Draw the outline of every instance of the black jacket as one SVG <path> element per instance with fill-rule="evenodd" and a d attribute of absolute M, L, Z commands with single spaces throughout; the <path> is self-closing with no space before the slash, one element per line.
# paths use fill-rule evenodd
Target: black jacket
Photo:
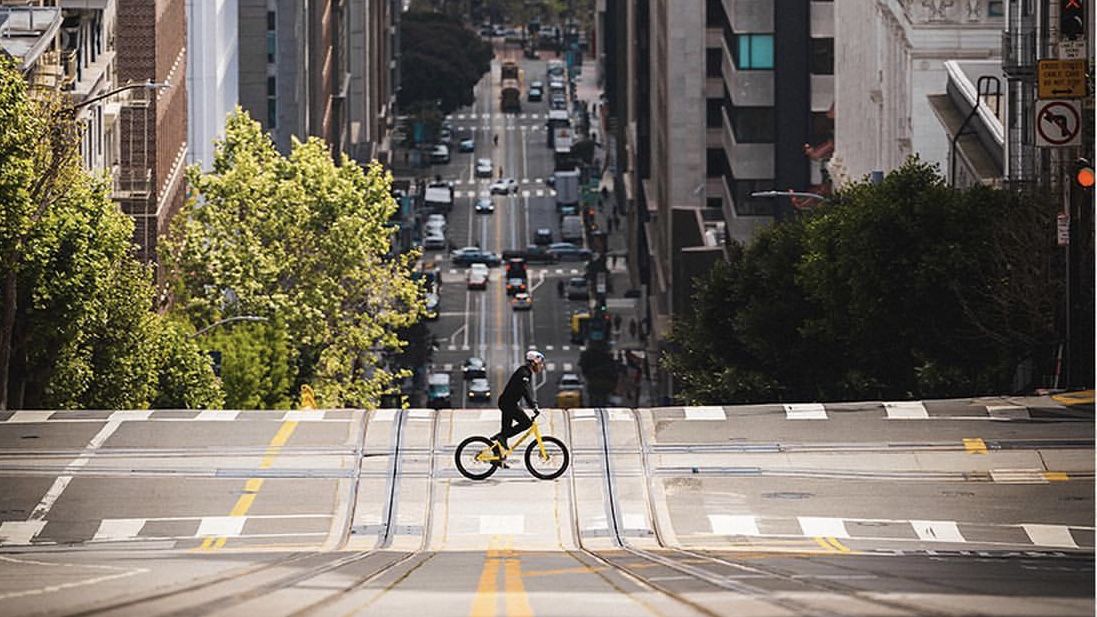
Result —
<path fill-rule="evenodd" d="M 533 396 L 532 383 L 532 370 L 526 363 L 517 368 L 508 381 L 505 387 L 499 397 L 498 401 L 499 407 L 517 405 L 524 398 L 532 408 L 537 408 L 537 403 Z"/>

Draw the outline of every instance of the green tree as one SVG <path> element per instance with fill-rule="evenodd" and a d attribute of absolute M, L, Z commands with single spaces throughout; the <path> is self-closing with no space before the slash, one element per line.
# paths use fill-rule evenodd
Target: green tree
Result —
<path fill-rule="evenodd" d="M 109 198 L 109 182 L 84 171 L 78 156 L 79 131 L 71 107 L 51 92 L 41 92 L 30 98 L 21 74 L 7 59 L 0 59 L 0 178 L 0 253 L 4 275 L 4 314 L 0 347 L 0 405 L 28 408 L 141 408 L 161 398 L 160 381 L 179 382 L 181 389 L 164 395 L 176 406 L 216 403 L 219 395 L 211 371 L 196 369 L 197 349 L 158 353 L 164 331 L 160 316 L 153 312 L 152 271 L 136 261 L 132 242 L 133 224 Z"/>
<path fill-rule="evenodd" d="M 225 405 L 231 409 L 289 409 L 292 405 L 296 362 L 295 351 L 291 346 L 289 333 L 279 319 L 273 322 L 239 324 L 231 328 L 220 328 L 203 337 L 202 345 L 208 350 L 216 350 L 222 353 L 221 378 L 226 396 Z"/>
<path fill-rule="evenodd" d="M 474 101 L 473 88 L 490 68 L 493 52 L 490 44 L 482 40 L 457 19 L 440 13 L 420 12 L 406 12 L 401 17 L 401 86 L 398 103 L 402 108 L 433 107 L 437 102 L 439 111 L 445 115 L 463 106 L 471 105 Z"/>
<path fill-rule="evenodd" d="M 275 345 L 265 344 L 267 351 L 222 350 L 228 357 L 241 359 L 240 390 L 225 393 L 229 401 L 260 400 L 267 404 L 280 404 L 284 380 L 254 368 L 282 356 L 295 364 L 289 375 L 294 393 L 302 383 L 310 383 L 324 404 L 372 407 L 396 376 L 382 366 L 385 352 L 403 346 L 396 332 L 416 322 L 425 313 L 419 289 L 409 275 L 417 253 L 389 259 L 391 230 L 386 224 L 397 207 L 389 192 L 391 178 L 376 162 L 364 170 L 344 155 L 336 166 L 323 142 L 315 138 L 303 143 L 295 141 L 288 157 L 281 157 L 259 124 L 238 108 L 227 120 L 224 140 L 217 144 L 212 171 L 204 175 L 197 166 L 188 170 L 188 179 L 196 193 L 177 218 L 162 255 L 178 308 L 196 324 L 208 324 L 231 315 L 257 315 L 283 323 L 293 349 L 283 355 Z"/>
<path fill-rule="evenodd" d="M 1044 360 L 1053 337 L 1058 275 L 1054 274 L 1053 210 L 1036 198 L 983 187 L 960 191 L 946 187 L 935 168 L 913 159 L 878 184 L 853 184 L 815 212 L 772 226 L 745 248 L 733 247 L 730 263 L 715 267 L 700 284 L 690 313 L 674 320 L 670 352 L 661 359 L 691 403 L 709 403 L 957 396 L 1014 391 L 1015 369 L 1026 360 Z"/>

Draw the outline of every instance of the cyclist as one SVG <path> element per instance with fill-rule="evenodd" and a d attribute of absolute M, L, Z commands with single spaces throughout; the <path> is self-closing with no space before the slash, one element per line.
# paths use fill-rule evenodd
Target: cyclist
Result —
<path fill-rule="evenodd" d="M 545 357 L 541 352 L 532 349 L 526 353 L 526 362 L 517 368 L 509 379 L 498 400 L 498 405 L 502 413 L 502 423 L 500 433 L 494 437 L 500 443 L 501 466 L 507 467 L 505 462 L 507 445 L 507 439 L 524 431 L 532 425 L 532 421 L 518 404 L 524 398 L 536 415 L 539 411 L 537 403 L 533 395 L 532 382 L 532 375 L 544 369 Z"/>

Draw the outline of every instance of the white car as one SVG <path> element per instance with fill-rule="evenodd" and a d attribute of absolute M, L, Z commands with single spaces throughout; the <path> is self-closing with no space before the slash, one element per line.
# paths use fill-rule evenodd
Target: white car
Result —
<path fill-rule="evenodd" d="M 423 248 L 427 250 L 441 250 L 447 248 L 448 243 L 446 237 L 442 234 L 438 233 L 436 234 L 429 234 L 425 236 L 422 242 Z"/>
<path fill-rule="evenodd" d="M 475 176 L 479 178 L 490 178 L 493 171 L 493 165 L 491 160 L 487 158 L 481 158 L 476 160 L 475 171 Z"/>
<path fill-rule="evenodd" d="M 445 164 L 450 162 L 449 148 L 443 144 L 438 144 L 432 149 L 430 159 L 433 164 Z"/>
<path fill-rule="evenodd" d="M 489 189 L 491 194 L 505 195 L 511 193 L 517 193 L 518 189 L 518 183 L 512 178 L 501 178 L 491 183 Z"/>
<path fill-rule="evenodd" d="M 467 275 L 467 289 L 486 289 L 489 278 L 489 270 L 487 265 L 482 263 L 473 263 L 469 268 Z"/>
<path fill-rule="evenodd" d="M 425 223 L 429 226 L 435 225 L 439 225 L 445 227 L 446 223 L 446 219 L 445 215 L 439 213 L 435 213 L 429 215 Z"/>
<path fill-rule="evenodd" d="M 558 390 L 582 390 L 582 380 L 574 373 L 563 373 L 558 380 L 557 386 Z"/>

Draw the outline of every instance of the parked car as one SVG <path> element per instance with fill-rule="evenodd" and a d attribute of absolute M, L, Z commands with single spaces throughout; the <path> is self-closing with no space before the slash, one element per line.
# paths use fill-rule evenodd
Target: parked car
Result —
<path fill-rule="evenodd" d="M 543 90 L 544 86 L 544 83 L 540 80 L 534 80 L 530 82 L 530 88 L 534 88 L 541 89 Z"/>
<path fill-rule="evenodd" d="M 475 142 L 474 138 L 470 137 L 463 137 L 459 142 L 458 148 L 459 152 L 466 153 L 470 153 L 475 151 Z"/>
<path fill-rule="evenodd" d="M 529 102 L 538 102 L 542 101 L 543 92 L 540 88 L 536 88 L 531 86 L 528 91 L 527 98 Z"/>
<path fill-rule="evenodd" d="M 490 400 L 491 394 L 489 383 L 487 378 L 482 377 L 478 377 L 471 380 L 468 387 L 468 400 Z"/>
<path fill-rule="evenodd" d="M 481 158 L 476 160 L 475 169 L 475 176 L 479 178 L 491 178 L 493 171 L 493 165 L 491 160 L 487 158 Z"/>
<path fill-rule="evenodd" d="M 489 189 L 491 194 L 496 195 L 506 195 L 512 193 L 517 193 L 518 189 L 518 184 L 516 180 L 512 178 L 501 178 L 491 183 Z"/>
<path fill-rule="evenodd" d="M 558 390 L 575 389 L 582 389 L 583 385 L 580 377 L 574 373 L 568 372 L 561 374 L 557 381 L 557 386 Z"/>
<path fill-rule="evenodd" d="M 533 242 L 537 245 L 550 245 L 553 241 L 553 235 L 550 228 L 537 228 L 534 234 Z"/>
<path fill-rule="evenodd" d="M 486 289 L 489 278 L 489 273 L 488 266 L 482 263 L 473 263 L 470 267 L 467 273 L 467 288 L 482 290 Z"/>
<path fill-rule="evenodd" d="M 427 393 L 428 405 L 434 408 L 438 408 L 451 406 L 451 399 L 450 376 L 446 373 L 432 373 L 428 375 L 428 389 Z"/>
<path fill-rule="evenodd" d="M 425 295 L 425 306 L 426 312 L 425 319 L 432 321 L 439 319 L 439 303 L 440 301 L 438 293 L 430 292 Z"/>
<path fill-rule="evenodd" d="M 485 213 L 489 214 L 494 212 L 494 205 L 490 197 L 482 196 L 477 199 L 474 207 L 476 213 Z"/>
<path fill-rule="evenodd" d="M 446 164 L 450 162 L 450 155 L 448 146 L 441 144 L 437 144 L 431 151 L 430 159 L 432 164 Z"/>
<path fill-rule="evenodd" d="M 490 252 L 484 251 L 478 247 L 472 246 L 455 250 L 451 254 L 451 261 L 453 265 L 468 266 L 475 263 L 483 263 L 490 267 L 500 265 L 501 259 L 497 254 Z"/>
<path fill-rule="evenodd" d="M 451 146 L 453 141 L 453 133 L 452 128 L 448 127 L 443 127 L 439 133 L 439 142 L 448 146 Z"/>
<path fill-rule="evenodd" d="M 532 307 L 532 299 L 529 293 L 525 292 L 520 292 L 515 294 L 511 302 L 513 310 L 517 311 L 522 310 L 529 311 Z"/>
<path fill-rule="evenodd" d="M 547 251 L 552 254 L 560 261 L 588 261 L 591 257 L 591 253 L 589 249 L 583 248 L 569 242 L 552 243 L 548 248 Z"/>
<path fill-rule="evenodd" d="M 486 377 L 486 364 L 483 359 L 473 356 L 466 359 L 462 365 L 463 378 L 467 380 L 479 377 Z"/>
<path fill-rule="evenodd" d="M 510 277 L 506 279 L 506 291 L 507 295 L 513 295 L 522 292 L 526 292 L 528 288 L 527 287 L 526 279 L 518 277 Z"/>
<path fill-rule="evenodd" d="M 444 229 L 447 223 L 445 215 L 440 213 L 433 213 L 428 215 L 425 224 L 429 227 L 431 226 L 440 227 Z"/>
<path fill-rule="evenodd" d="M 567 281 L 566 290 L 566 296 L 568 300 L 589 300 L 590 295 L 589 290 L 589 281 L 583 277 L 572 277 Z"/>

